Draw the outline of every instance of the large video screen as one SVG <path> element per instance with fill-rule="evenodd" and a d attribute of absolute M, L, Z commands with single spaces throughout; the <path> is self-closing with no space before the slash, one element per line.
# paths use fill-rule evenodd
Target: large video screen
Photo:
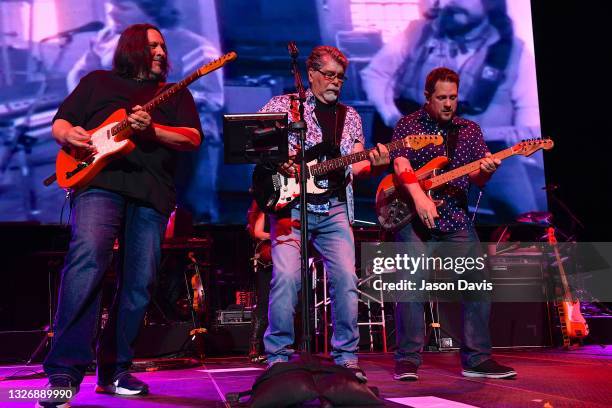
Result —
<path fill-rule="evenodd" d="M 183 154 L 177 180 L 179 204 L 193 214 L 195 222 L 222 224 L 244 223 L 251 197 L 249 193 L 253 165 L 223 163 L 224 142 L 232 135 L 223 135 L 222 120 L 223 114 L 256 112 L 273 96 L 294 91 L 286 43 L 295 41 L 300 51 L 299 61 L 305 78 L 305 60 L 312 48 L 321 44 L 337 46 L 350 60 L 341 96 L 343 102 L 356 108 L 362 119 L 366 145 L 389 141 L 393 127 L 400 117 L 423 106 L 425 78 L 430 69 L 444 65 L 460 73 L 460 103 L 463 117 L 479 123 L 492 153 L 526 139 L 540 137 L 540 127 L 530 4 L 529 0 L 306 0 L 293 2 L 277 0 L 26 0 L 0 2 L 0 221 L 66 222 L 70 207 L 64 191 L 54 184 L 46 188 L 41 181 L 53 174 L 58 147 L 51 134 L 52 119 L 60 103 L 84 75 L 93 70 L 111 68 L 113 52 L 120 32 L 131 23 L 149 22 L 162 28 L 168 47 L 171 66 L 170 81 L 178 81 L 203 64 L 230 50 L 236 51 L 239 59 L 190 85 L 199 110 L 206 139 L 198 152 Z M 479 223 L 507 223 L 524 213 L 547 210 L 542 152 L 528 157 L 518 156 L 507 158 L 480 196 L 478 189 L 471 192 L 469 205 Z M 380 178 L 356 181 L 356 220 L 375 223 L 374 196 Z"/>

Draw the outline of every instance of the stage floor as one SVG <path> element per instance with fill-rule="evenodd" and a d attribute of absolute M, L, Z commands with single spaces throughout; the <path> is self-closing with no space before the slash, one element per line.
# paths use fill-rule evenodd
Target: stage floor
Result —
<path fill-rule="evenodd" d="M 459 357 L 458 352 L 424 353 L 424 363 L 419 372 L 419 380 L 415 382 L 400 382 L 392 380 L 393 363 L 391 354 L 360 354 L 360 361 L 369 378 L 368 384 L 379 388 L 381 396 L 389 407 L 447 408 L 460 407 L 612 407 L 612 347 L 587 346 L 579 350 L 569 352 L 550 349 L 499 351 L 495 352 L 495 357 L 499 362 L 513 366 L 518 373 L 517 379 L 497 380 L 463 378 L 460 373 Z M 136 373 L 138 377 L 150 384 L 151 394 L 145 397 L 117 397 L 94 394 L 95 376 L 88 374 L 81 386 L 81 390 L 71 403 L 75 407 L 227 407 L 223 397 L 227 393 L 249 389 L 257 375 L 262 372 L 262 366 L 247 364 L 245 358 L 209 358 L 204 365 L 188 369 L 145 372 Z M 8 390 L 45 387 L 46 378 L 4 379 L 20 370 L 19 375 L 24 376 L 40 370 L 40 366 L 1 366 L 0 371 L 0 407 L 34 406 L 34 400 L 16 402 L 8 400 Z"/>

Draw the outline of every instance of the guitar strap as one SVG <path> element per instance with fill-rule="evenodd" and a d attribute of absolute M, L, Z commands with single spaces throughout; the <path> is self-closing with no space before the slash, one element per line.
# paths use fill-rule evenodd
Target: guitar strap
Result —
<path fill-rule="evenodd" d="M 336 114 L 336 120 L 334 136 L 334 146 L 338 148 L 338 151 L 340 151 L 340 146 L 342 139 L 343 130 L 347 113 L 347 106 L 343 104 L 338 102 L 336 106 L 337 109 Z M 343 187 L 339 193 L 339 197 L 342 201 L 346 200 L 345 193 L 345 189 L 349 182 L 350 184 L 350 177 L 344 177 L 343 184 L 342 182 Z"/>
<path fill-rule="evenodd" d="M 333 143 L 334 146 L 339 147 L 342 139 L 342 135 L 346 117 L 347 111 L 347 106 L 341 103 L 337 103 L 336 122 L 335 127 L 335 131 Z M 290 111 L 289 113 L 292 121 L 296 121 L 299 119 L 298 100 L 292 98 L 290 102 Z"/>
<path fill-rule="evenodd" d="M 299 119 L 299 102 L 297 98 L 291 98 L 290 101 L 290 113 L 289 111 L 291 121 L 296 123 Z"/>
<path fill-rule="evenodd" d="M 338 102 L 336 106 L 337 109 L 336 114 L 336 119 L 334 139 L 334 146 L 339 148 L 342 140 L 342 136 L 347 112 L 347 106 L 343 104 Z"/>

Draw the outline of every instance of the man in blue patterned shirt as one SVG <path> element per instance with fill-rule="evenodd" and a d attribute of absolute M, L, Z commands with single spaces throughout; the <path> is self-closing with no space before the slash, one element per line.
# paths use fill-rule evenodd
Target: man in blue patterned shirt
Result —
<path fill-rule="evenodd" d="M 417 255 L 430 253 L 431 247 L 426 246 L 426 242 L 453 243 L 444 255 L 478 258 L 482 255 L 478 237 L 467 214 L 467 193 L 471 183 L 482 188 L 502 162 L 492 157 L 485 144 L 480 127 L 474 122 L 456 116 L 458 98 L 459 78 L 455 72 L 447 68 L 436 68 L 428 74 L 425 86 L 426 103 L 421 109 L 400 119 L 394 130 L 393 140 L 407 134 L 428 134 L 441 133 L 445 139 L 444 145 L 426 147 L 418 151 L 407 148 L 392 155 L 394 172 L 408 196 L 413 200 L 416 214 L 414 220 L 396 233 L 396 242 L 408 242 Z M 464 331 L 461 349 L 462 375 L 470 377 L 503 378 L 515 377 L 516 373 L 512 368 L 500 365 L 491 358 L 491 343 L 489 330 L 490 302 L 482 299 L 462 301 Z M 415 300 L 396 303 L 397 348 L 395 359 L 394 380 L 417 380 L 417 370 L 422 361 L 420 351 L 424 344 L 424 322 L 423 303 Z M 447 156 L 450 161 L 447 169 L 456 168 L 480 159 L 480 167 L 471 173 L 448 183 L 438 192 L 436 198 L 444 201 L 439 207 L 426 195 L 417 181 L 413 168 L 418 169 L 437 156 Z"/>
<path fill-rule="evenodd" d="M 389 163 L 389 155 L 385 146 L 379 144 L 368 156 L 368 160 L 356 163 L 344 170 L 330 174 L 323 182 L 328 189 L 327 193 L 317 197 L 309 196 L 307 204 L 309 238 L 316 250 L 321 254 L 329 280 L 334 332 L 332 339 L 332 356 L 337 364 L 349 367 L 363 383 L 368 380 L 358 365 L 356 352 L 358 347 L 359 334 L 357 320 L 358 297 L 356 284 L 354 239 L 351 226 L 353 219 L 353 196 L 351 182 L 353 177 L 359 178 L 381 173 Z M 364 139 L 360 117 L 354 108 L 339 104 L 338 99 L 345 77 L 348 60 L 337 48 L 329 46 L 319 46 L 314 48 L 307 61 L 308 77 L 311 88 L 307 90 L 303 118 L 307 125 L 306 150 L 324 141 L 338 147 L 342 156 L 364 150 Z M 294 313 L 301 282 L 300 271 L 300 243 L 299 210 L 295 207 L 270 216 L 273 269 L 269 307 L 269 326 L 263 338 L 269 365 L 287 361 L 294 351 L 290 348 L 294 341 Z M 292 94 L 273 97 L 263 108 L 261 112 L 289 112 L 290 121 L 297 121 L 297 102 Z M 290 176 L 296 173 L 296 164 L 290 159 L 278 170 Z M 289 133 L 290 154 L 295 154 L 298 143 L 298 134 Z"/>

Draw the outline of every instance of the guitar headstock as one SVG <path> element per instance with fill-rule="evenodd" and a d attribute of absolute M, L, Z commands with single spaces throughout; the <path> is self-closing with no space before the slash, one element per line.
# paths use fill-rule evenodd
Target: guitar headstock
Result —
<path fill-rule="evenodd" d="M 548 150 L 552 149 L 554 145 L 553 141 L 550 139 L 544 139 L 539 138 L 535 139 L 531 139 L 525 140 L 513 146 L 513 151 L 518 154 L 525 156 L 529 156 L 537 151 L 541 149 Z"/>
<path fill-rule="evenodd" d="M 226 54 L 198 68 L 197 73 L 198 76 L 202 76 L 207 74 L 210 72 L 215 70 L 236 59 L 238 55 L 233 51 L 231 51 Z"/>
<path fill-rule="evenodd" d="M 443 144 L 443 137 L 440 135 L 410 135 L 403 138 L 403 143 L 404 147 L 409 147 L 416 150 L 420 149 L 427 146 L 431 144 L 435 146 Z"/>

